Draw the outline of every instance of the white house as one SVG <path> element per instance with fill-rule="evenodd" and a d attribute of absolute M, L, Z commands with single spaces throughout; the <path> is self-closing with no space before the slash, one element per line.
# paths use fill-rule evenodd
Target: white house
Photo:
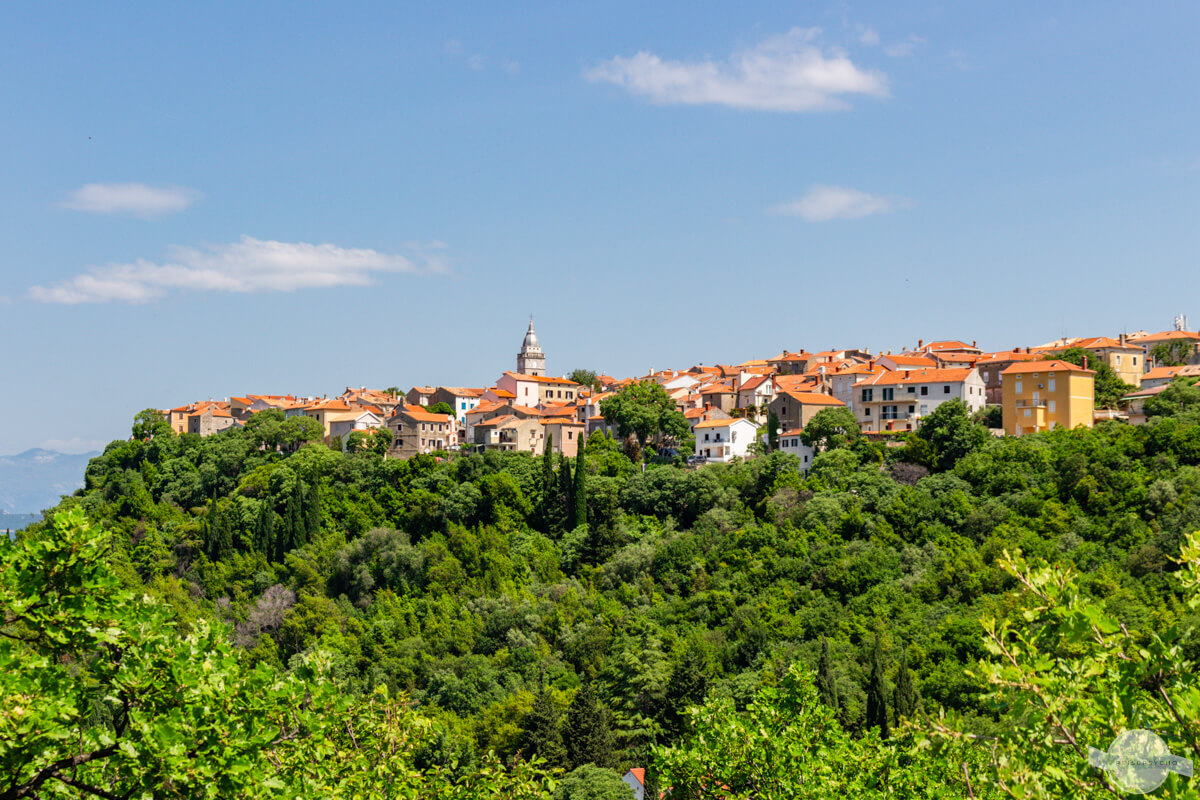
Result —
<path fill-rule="evenodd" d="M 814 454 L 812 448 L 805 444 L 800 437 L 801 432 L 800 428 L 781 432 L 777 438 L 777 446 L 780 452 L 786 453 L 797 456 L 801 462 L 801 467 L 806 473 L 811 467 Z"/>
<path fill-rule="evenodd" d="M 357 430 L 362 431 L 382 427 L 385 419 L 374 413 L 369 411 L 363 411 L 355 416 L 352 411 L 341 418 L 329 420 L 330 437 L 341 437 L 343 442 L 350 433 Z"/>
<path fill-rule="evenodd" d="M 944 402 L 954 399 L 963 399 L 971 413 L 980 410 L 986 402 L 986 386 L 977 369 L 971 368 L 954 369 L 918 369 L 883 373 L 853 384 L 853 411 L 863 431 L 874 432 L 915 430 L 922 418 L 929 415 Z"/>
<path fill-rule="evenodd" d="M 697 423 L 693 429 L 695 440 L 695 455 L 711 461 L 726 462 L 738 457 L 745 458 L 749 453 L 749 447 L 755 440 L 758 428 L 756 424 L 743 418 L 734 419 L 711 419 Z"/>
<path fill-rule="evenodd" d="M 644 800 L 645 794 L 645 768 L 631 768 L 622 779 L 624 783 L 630 787 L 633 793 L 634 800 Z"/>

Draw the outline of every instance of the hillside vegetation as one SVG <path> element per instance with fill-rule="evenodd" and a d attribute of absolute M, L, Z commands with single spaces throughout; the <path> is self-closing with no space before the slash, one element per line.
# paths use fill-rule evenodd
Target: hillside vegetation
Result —
<path fill-rule="evenodd" d="M 263 411 L 246 428 L 199 439 L 140 416 L 131 441 L 114 442 L 89 464 L 85 488 L 0 551 L 4 617 L 0 649 L 0 797 L 500 796 L 601 797 L 624 768 L 643 765 L 674 797 L 995 796 L 1115 796 L 1106 774 L 1087 765 L 1087 746 L 1103 749 L 1125 728 L 1153 727 L 1178 754 L 1196 759 L 1200 693 L 1195 680 L 1198 548 L 1187 534 L 1200 529 L 1200 432 L 1190 387 L 1180 385 L 1145 426 L 1107 425 L 1018 438 L 993 438 L 957 404 L 946 404 L 901 446 L 886 446 L 850 432 L 828 438 L 807 475 L 788 454 L 689 470 L 670 465 L 636 466 L 613 440 L 594 434 L 578 459 L 501 452 L 399 461 L 287 438 L 281 420 Z M 1163 796 L 1194 796 L 1187 780 L 1172 776 Z"/>

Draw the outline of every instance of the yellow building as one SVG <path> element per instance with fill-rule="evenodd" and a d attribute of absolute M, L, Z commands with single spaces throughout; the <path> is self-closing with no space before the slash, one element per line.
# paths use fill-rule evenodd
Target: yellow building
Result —
<path fill-rule="evenodd" d="M 1094 410 L 1094 372 L 1063 360 L 1016 362 L 1001 372 L 1003 425 L 1006 435 L 1019 435 L 1048 430 L 1058 427 L 1074 428 L 1079 426 L 1092 427 Z"/>
<path fill-rule="evenodd" d="M 1136 387 L 1141 386 L 1141 376 L 1146 370 L 1146 349 L 1142 344 L 1129 341 L 1124 333 L 1117 339 L 1106 337 L 1098 337 L 1070 340 L 1068 346 L 1072 348 L 1081 348 L 1088 351 L 1100 362 L 1107 364 L 1118 376 L 1123 381 Z"/>

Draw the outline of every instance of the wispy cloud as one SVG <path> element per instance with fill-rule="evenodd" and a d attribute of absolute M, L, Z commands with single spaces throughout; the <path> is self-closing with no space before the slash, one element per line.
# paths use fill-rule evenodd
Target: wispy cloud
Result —
<path fill-rule="evenodd" d="M 196 190 L 177 185 L 153 186 L 141 183 L 98 184 L 87 184 L 71 193 L 69 197 L 59 204 L 64 207 L 92 213 L 129 215 L 142 218 L 151 218 L 182 211 L 201 198 L 202 194 Z"/>
<path fill-rule="evenodd" d="M 908 38 L 902 41 L 886 45 L 883 49 L 885 54 L 891 57 L 906 57 L 912 55 L 918 47 L 924 44 L 928 40 L 914 34 L 910 34 Z"/>
<path fill-rule="evenodd" d="M 474 71 L 481 71 L 493 65 L 502 71 L 510 75 L 516 75 L 520 70 L 520 65 L 518 61 L 507 57 L 491 58 L 483 53 L 475 53 L 465 57 L 464 62 L 468 68 Z M 443 50 L 446 55 L 456 60 L 465 55 L 464 47 L 459 39 L 450 39 L 444 43 Z"/>
<path fill-rule="evenodd" d="M 883 73 L 859 68 L 841 49 L 819 45 L 820 28 L 794 28 L 785 34 L 768 38 L 752 48 L 735 53 L 726 60 L 681 61 L 667 60 L 645 51 L 630 57 L 617 56 L 585 71 L 584 76 L 588 81 L 611 83 L 658 104 L 715 104 L 741 109 L 800 112 L 837 110 L 850 107 L 844 96 L 857 94 L 883 97 L 888 95 L 888 78 Z"/>
<path fill-rule="evenodd" d="M 51 287 L 36 286 L 29 289 L 29 297 L 40 302 L 67 304 L 117 302 L 140 304 L 159 299 L 172 290 L 197 290 L 235 292 L 286 292 L 300 289 L 371 285 L 377 273 L 444 273 L 450 269 L 442 243 L 409 246 L 410 255 L 390 254 L 368 249 L 343 248 L 335 245 L 265 241 L 244 235 L 239 241 L 200 248 L 173 247 L 163 264 L 141 259 L 133 263 L 114 263 L 92 269 Z"/>
<path fill-rule="evenodd" d="M 854 219 L 876 214 L 890 213 L 897 208 L 905 207 L 910 203 L 906 199 L 881 196 L 846 187 L 819 185 L 814 185 L 799 199 L 779 204 L 769 209 L 772 213 L 789 216 L 796 216 L 810 222 L 821 222 L 839 219 Z"/>
<path fill-rule="evenodd" d="M 96 439 L 87 439 L 80 437 L 74 437 L 70 439 L 50 439 L 38 444 L 41 449 L 49 450 L 69 454 L 79 454 L 103 450 L 108 441 Z"/>
<path fill-rule="evenodd" d="M 880 41 L 879 34 L 872 28 L 866 26 L 858 25 L 859 35 L 859 42 L 864 45 L 873 47 L 879 45 Z"/>

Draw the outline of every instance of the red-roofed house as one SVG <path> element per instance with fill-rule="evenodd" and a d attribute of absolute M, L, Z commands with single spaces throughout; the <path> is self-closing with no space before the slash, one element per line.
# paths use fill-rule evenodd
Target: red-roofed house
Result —
<path fill-rule="evenodd" d="M 769 404 L 768 411 L 775 414 L 782 429 L 786 430 L 803 428 L 819 411 L 833 407 L 845 407 L 845 403 L 830 395 L 813 392 L 781 392 Z"/>
<path fill-rule="evenodd" d="M 972 412 L 981 409 L 985 403 L 985 386 L 977 369 L 925 369 L 882 373 L 854 384 L 852 408 L 863 432 L 914 431 L 922 418 L 929 415 L 942 403 L 956 398 L 964 401 Z"/>
<path fill-rule="evenodd" d="M 695 455 L 709 461 L 728 462 L 736 458 L 745 458 L 749 453 L 749 447 L 754 442 L 758 429 L 757 424 L 743 418 L 715 419 L 697 423 L 693 428 L 695 439 Z"/>

